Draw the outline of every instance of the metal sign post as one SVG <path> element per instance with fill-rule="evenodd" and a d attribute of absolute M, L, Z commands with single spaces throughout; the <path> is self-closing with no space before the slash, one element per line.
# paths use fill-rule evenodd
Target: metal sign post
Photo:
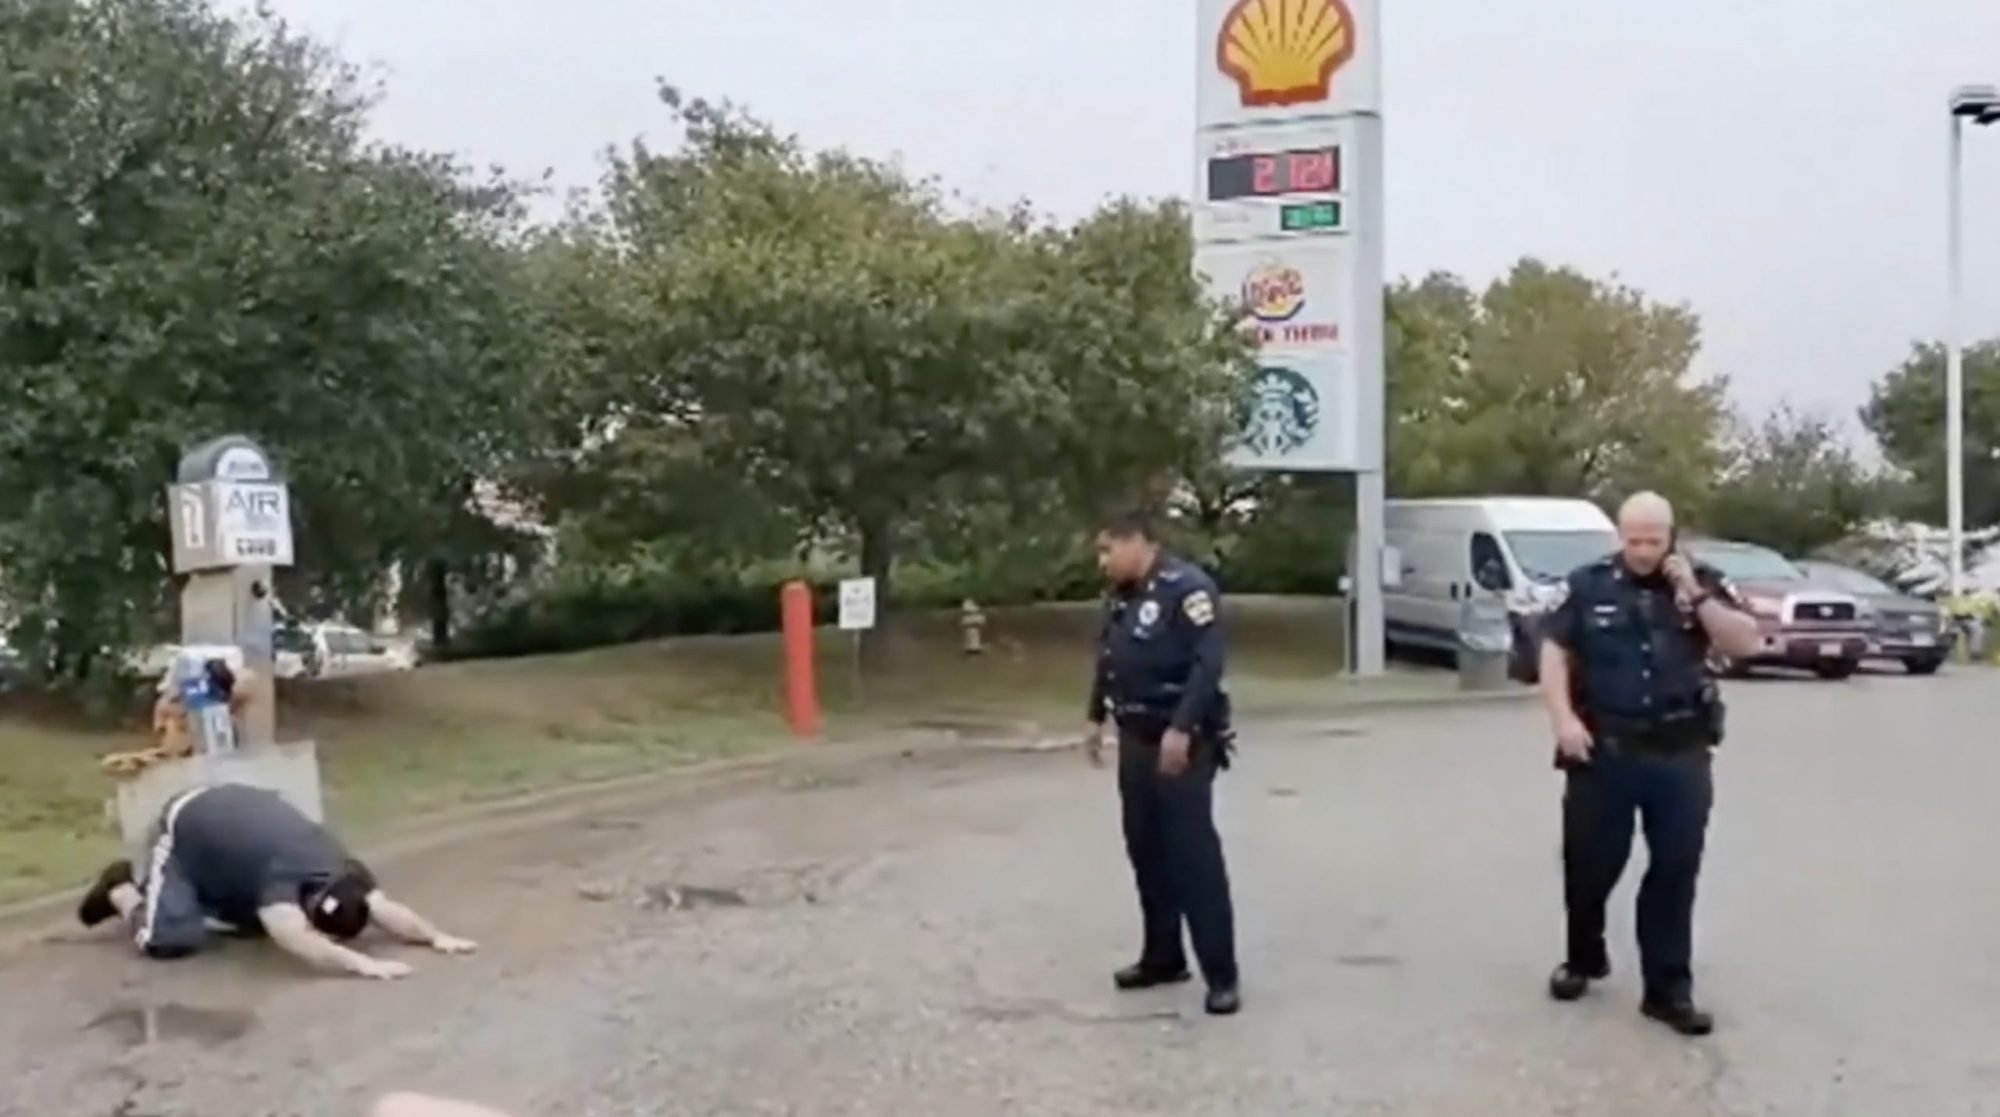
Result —
<path fill-rule="evenodd" d="M 1354 675 L 1377 675 L 1383 671 L 1384 420 L 1383 201 L 1379 0 L 1198 0 L 1196 196 L 1193 214 L 1197 271 L 1216 296 L 1242 303 L 1259 351 L 1231 464 L 1244 468 L 1292 472 L 1341 472 L 1355 475 L 1357 537 L 1352 559 Z"/>
<path fill-rule="evenodd" d="M 225 436 L 200 445 L 181 458 L 174 483 L 167 488 L 173 573 L 182 575 L 180 648 L 163 684 L 178 687 L 196 753 L 149 766 L 118 786 L 117 813 L 127 841 L 138 841 L 155 820 L 166 799 L 186 787 L 215 782 L 249 783 L 272 788 L 313 819 L 322 817 L 319 774 L 312 742 L 277 745 L 275 709 L 275 594 L 271 572 L 294 561 L 288 485 L 263 449 L 245 436 Z M 232 719 L 228 697 L 215 691 L 206 666 L 213 661 L 225 662 L 237 675 L 238 714 Z"/>
<path fill-rule="evenodd" d="M 839 587 L 838 610 L 838 628 L 851 634 L 852 644 L 852 658 L 851 663 L 853 692 L 857 706 L 864 701 L 862 644 L 865 633 L 873 629 L 877 622 L 877 586 L 874 577 L 843 580 Z"/>

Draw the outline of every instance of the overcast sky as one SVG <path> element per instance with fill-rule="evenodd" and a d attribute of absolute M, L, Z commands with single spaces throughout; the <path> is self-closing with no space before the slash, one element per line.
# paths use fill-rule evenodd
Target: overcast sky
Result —
<path fill-rule="evenodd" d="M 1388 251 L 1392 273 L 1448 269 L 1482 282 L 1525 253 L 1623 278 L 1661 299 L 1691 303 L 1705 323 L 1704 373 L 1730 375 L 1741 403 L 1760 408 L 1782 398 L 1848 419 L 1874 378 L 1942 327 L 1947 90 L 1960 82 L 2000 82 L 2000 2 L 1990 0 L 1385 0 Z M 695 94 L 729 97 L 811 142 L 891 157 L 986 201 L 1030 197 L 1040 208 L 1076 216 L 1110 193 L 1185 194 L 1192 172 L 1193 0 L 412 0 L 275 0 L 278 11 L 376 70 L 388 90 L 376 122 L 382 135 L 579 187 L 594 182 L 605 145 L 665 129 L 651 90 L 660 76 Z M 2000 126 L 1968 143 L 1968 332 L 2000 334 Z"/>

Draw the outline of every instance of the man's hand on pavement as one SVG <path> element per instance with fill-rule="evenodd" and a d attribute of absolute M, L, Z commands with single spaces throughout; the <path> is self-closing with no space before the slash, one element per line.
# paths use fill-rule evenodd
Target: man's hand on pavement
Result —
<path fill-rule="evenodd" d="M 396 980 L 409 976 L 414 970 L 409 964 L 398 961 L 365 957 L 356 967 L 354 972 L 359 976 L 377 980 Z"/>
<path fill-rule="evenodd" d="M 428 945 L 436 952 L 448 955 L 464 955 L 474 953 L 478 948 L 477 942 L 446 934 L 437 934 Z"/>

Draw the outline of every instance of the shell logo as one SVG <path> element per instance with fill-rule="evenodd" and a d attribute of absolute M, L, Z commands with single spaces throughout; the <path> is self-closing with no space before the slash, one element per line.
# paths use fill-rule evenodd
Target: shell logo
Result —
<path fill-rule="evenodd" d="M 1270 260 L 1258 264 L 1246 276 L 1242 284 L 1241 296 L 1250 313 L 1260 322 L 1272 324 L 1286 322 L 1297 316 L 1307 303 L 1304 277 L 1299 270 L 1280 261 Z"/>
<path fill-rule="evenodd" d="M 1333 77 L 1355 55 L 1357 30 L 1347 0 L 1238 0 L 1225 17 L 1218 36 L 1217 53 L 1219 70 L 1237 83 L 1243 105 L 1254 107 L 1283 106 L 1324 102 L 1330 97 Z"/>

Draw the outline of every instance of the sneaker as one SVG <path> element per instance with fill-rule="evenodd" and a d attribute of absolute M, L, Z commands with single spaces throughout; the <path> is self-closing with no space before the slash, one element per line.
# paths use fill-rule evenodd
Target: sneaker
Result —
<path fill-rule="evenodd" d="M 129 861 L 119 859 L 106 867 L 81 901 L 77 910 L 78 919 L 86 927 L 94 927 L 118 916 L 119 912 L 111 899 L 111 894 L 118 886 L 134 884 L 133 868 Z"/>

